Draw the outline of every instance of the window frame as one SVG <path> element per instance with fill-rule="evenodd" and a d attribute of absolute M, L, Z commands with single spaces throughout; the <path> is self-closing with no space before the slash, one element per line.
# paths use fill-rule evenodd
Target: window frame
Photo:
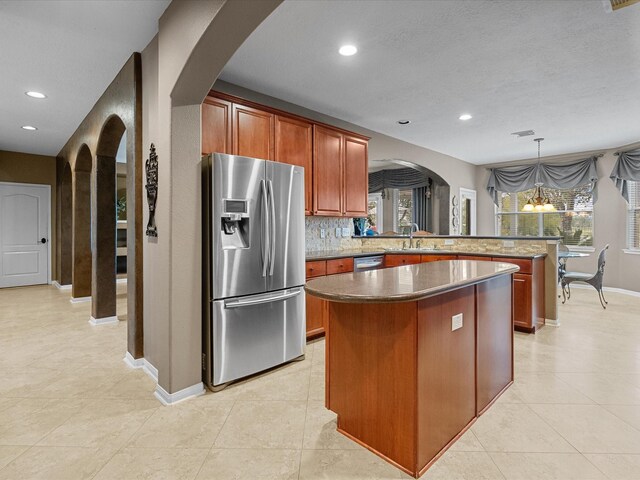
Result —
<path fill-rule="evenodd" d="M 368 203 L 373 201 L 376 205 L 376 228 L 378 229 L 378 233 L 383 233 L 384 217 L 384 212 L 382 192 L 377 192 L 373 193 L 368 193 Z"/>

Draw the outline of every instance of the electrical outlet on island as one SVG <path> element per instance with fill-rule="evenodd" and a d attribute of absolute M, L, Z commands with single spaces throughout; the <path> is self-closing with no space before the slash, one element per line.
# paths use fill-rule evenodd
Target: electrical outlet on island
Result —
<path fill-rule="evenodd" d="M 452 317 L 452 331 L 462 328 L 463 324 L 463 313 L 460 313 L 453 316 Z"/>

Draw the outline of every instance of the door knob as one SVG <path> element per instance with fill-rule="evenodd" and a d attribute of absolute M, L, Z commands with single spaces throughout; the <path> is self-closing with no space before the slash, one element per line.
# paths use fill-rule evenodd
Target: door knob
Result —
<path fill-rule="evenodd" d="M 47 242 L 47 239 L 43 237 L 43 239 L 42 237 L 40 241 L 43 245 L 44 244 Z"/>

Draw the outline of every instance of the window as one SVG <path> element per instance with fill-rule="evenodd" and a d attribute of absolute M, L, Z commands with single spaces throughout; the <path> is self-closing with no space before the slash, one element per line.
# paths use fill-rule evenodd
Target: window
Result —
<path fill-rule="evenodd" d="M 640 250 L 640 182 L 636 181 L 628 181 L 629 199 L 627 217 L 627 245 L 629 249 L 636 250 Z"/>
<path fill-rule="evenodd" d="M 407 190 L 397 190 L 397 208 L 394 209 L 397 213 L 396 231 L 400 233 L 409 232 L 413 222 L 413 217 L 412 213 L 413 207 L 413 192 L 412 188 Z"/>
<path fill-rule="evenodd" d="M 367 220 L 370 227 L 374 227 L 374 230 L 379 233 L 383 233 L 383 201 L 381 193 L 368 194 L 368 213 Z"/>
<path fill-rule="evenodd" d="M 543 188 L 544 193 L 557 210 L 553 212 L 522 212 L 522 207 L 535 192 L 535 189 L 514 193 L 501 193 L 499 204 L 496 210 L 496 234 L 504 236 L 559 236 L 565 245 L 584 246 L 593 246 L 593 197 L 590 184 L 570 189 L 553 189 Z"/>

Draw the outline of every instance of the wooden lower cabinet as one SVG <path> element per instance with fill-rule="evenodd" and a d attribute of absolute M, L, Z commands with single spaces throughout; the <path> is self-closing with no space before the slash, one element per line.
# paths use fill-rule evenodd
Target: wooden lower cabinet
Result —
<path fill-rule="evenodd" d="M 306 294 L 306 333 L 307 339 L 314 338 L 323 335 L 328 324 L 328 302 L 319 298 Z M 336 259 L 326 260 L 306 261 L 306 280 L 316 277 L 342 273 L 352 272 L 354 263 L 353 257 L 346 257 Z"/>
<path fill-rule="evenodd" d="M 308 339 L 314 337 L 324 334 L 327 322 L 328 310 L 328 302 L 322 299 L 308 294 L 306 294 L 306 334 Z"/>
<path fill-rule="evenodd" d="M 533 333 L 545 324 L 544 265 L 544 258 L 523 259 L 517 258 L 493 257 L 493 261 L 498 261 L 516 264 L 520 267 L 520 271 L 514 275 L 513 281 L 514 299 L 514 329 L 527 333 Z"/>

